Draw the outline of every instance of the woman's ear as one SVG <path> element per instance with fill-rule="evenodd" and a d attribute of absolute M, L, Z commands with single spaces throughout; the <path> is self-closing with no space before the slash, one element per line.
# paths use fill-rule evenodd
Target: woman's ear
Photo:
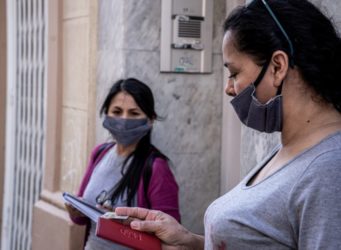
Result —
<path fill-rule="evenodd" d="M 275 87 L 279 87 L 283 81 L 287 74 L 289 67 L 289 60 L 288 56 L 284 51 L 278 50 L 272 54 L 271 62 L 270 63 L 271 71 L 273 74 L 274 79 L 274 83 L 273 83 Z"/>

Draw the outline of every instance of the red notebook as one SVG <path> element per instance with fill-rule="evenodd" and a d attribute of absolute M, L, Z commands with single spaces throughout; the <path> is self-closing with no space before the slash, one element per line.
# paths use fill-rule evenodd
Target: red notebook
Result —
<path fill-rule="evenodd" d="M 122 224 L 119 222 L 112 219 L 107 219 L 100 216 L 97 224 L 96 231 L 96 235 L 103 238 L 126 246 L 134 249 L 141 250 L 161 250 L 161 243 L 159 239 L 155 236 L 151 234 L 131 229 L 130 226 Z"/>

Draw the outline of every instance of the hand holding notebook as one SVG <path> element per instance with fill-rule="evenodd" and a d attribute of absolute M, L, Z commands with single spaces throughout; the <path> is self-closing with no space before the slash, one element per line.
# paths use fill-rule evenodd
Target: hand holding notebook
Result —
<path fill-rule="evenodd" d="M 159 239 L 153 235 L 148 233 L 138 231 L 131 229 L 129 225 L 122 224 L 122 222 L 128 219 L 128 216 L 118 216 L 113 212 L 109 212 L 93 205 L 86 201 L 80 198 L 75 196 L 68 193 L 63 193 L 63 197 L 65 201 L 69 203 L 83 214 L 89 218 L 97 224 L 96 229 L 96 235 L 99 237 L 139 250 L 161 250 L 161 243 Z"/>

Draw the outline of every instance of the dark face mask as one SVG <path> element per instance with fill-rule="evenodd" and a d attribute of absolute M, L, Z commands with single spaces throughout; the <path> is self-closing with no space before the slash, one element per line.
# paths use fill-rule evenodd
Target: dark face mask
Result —
<path fill-rule="evenodd" d="M 248 127 L 252 128 L 261 132 L 271 133 L 277 131 L 282 131 L 282 103 L 281 86 L 278 90 L 276 96 L 269 100 L 267 103 L 263 104 L 258 101 L 255 95 L 256 88 L 262 79 L 268 67 L 268 63 L 266 63 L 255 81 L 247 87 L 230 102 L 242 123 Z"/>
<path fill-rule="evenodd" d="M 127 119 L 117 118 L 106 116 L 103 122 L 103 127 L 107 129 L 112 135 L 118 143 L 127 146 L 136 143 L 152 129 L 152 125 L 148 123 L 148 118 L 140 119 Z"/>

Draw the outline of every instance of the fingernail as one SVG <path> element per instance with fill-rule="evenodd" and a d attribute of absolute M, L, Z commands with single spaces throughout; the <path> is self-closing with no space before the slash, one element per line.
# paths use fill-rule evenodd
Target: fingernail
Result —
<path fill-rule="evenodd" d="M 139 229 L 140 225 L 138 224 L 141 224 L 136 221 L 132 221 L 134 222 L 130 222 L 132 223 L 130 224 L 133 229 Z"/>

